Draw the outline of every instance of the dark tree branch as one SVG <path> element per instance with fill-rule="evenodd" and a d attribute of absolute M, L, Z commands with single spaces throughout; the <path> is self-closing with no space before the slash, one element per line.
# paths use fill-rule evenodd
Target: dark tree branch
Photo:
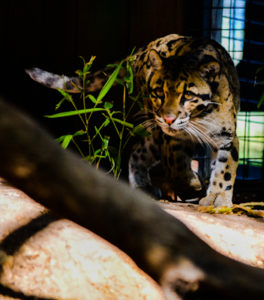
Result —
<path fill-rule="evenodd" d="M 119 182 L 88 165 L 71 153 L 64 150 L 44 131 L 33 121 L 1 101 L 0 106 L 0 175 L 37 201 L 60 215 L 68 218 L 88 228 L 117 246 L 133 258 L 138 265 L 150 275 L 164 286 L 168 295 L 170 286 L 183 293 L 188 292 L 197 286 L 198 282 L 232 299 L 241 299 L 247 297 L 264 297 L 264 270 L 251 267 L 235 261 L 221 255 L 213 250 L 196 236 L 179 221 L 165 212 L 152 200 L 142 192 L 132 189 L 125 183 Z"/>

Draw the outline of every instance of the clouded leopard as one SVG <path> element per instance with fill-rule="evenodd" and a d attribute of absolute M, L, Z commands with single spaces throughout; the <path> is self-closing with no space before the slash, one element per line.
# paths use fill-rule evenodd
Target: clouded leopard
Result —
<path fill-rule="evenodd" d="M 224 48 L 214 41 L 181 36 L 176 34 L 171 34 L 151 42 L 145 47 L 138 50 L 133 56 L 133 68 L 135 83 L 144 103 L 145 111 L 150 117 L 144 125 L 150 129 L 152 134 L 135 145 L 129 160 L 129 182 L 134 187 L 144 189 L 157 197 L 161 197 L 159 190 L 152 185 L 149 170 L 160 161 L 162 168 L 162 173 L 161 177 L 165 179 L 167 191 L 173 192 L 183 200 L 199 197 L 201 205 L 231 206 L 233 189 L 238 161 L 238 140 L 236 134 L 236 118 L 239 107 L 239 82 L 235 68 L 229 55 Z M 72 92 L 78 92 L 80 84 L 78 78 L 56 75 L 36 68 L 26 72 L 35 80 L 51 88 L 60 88 Z M 207 145 L 207 148 L 211 149 L 211 169 L 209 182 L 204 184 L 203 179 L 191 168 L 191 161 L 196 149 L 197 144 Z M 105 69 L 92 74 L 88 90 L 92 92 L 101 88 L 107 78 Z"/>

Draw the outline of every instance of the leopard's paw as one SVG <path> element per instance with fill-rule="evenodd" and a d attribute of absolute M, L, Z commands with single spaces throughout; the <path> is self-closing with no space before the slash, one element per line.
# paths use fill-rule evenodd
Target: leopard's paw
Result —
<path fill-rule="evenodd" d="M 223 206 L 228 207 L 232 207 L 232 198 L 229 197 L 231 196 L 224 194 L 226 193 L 209 193 L 208 195 L 200 199 L 199 204 L 205 206 L 210 206 L 219 207 Z"/>

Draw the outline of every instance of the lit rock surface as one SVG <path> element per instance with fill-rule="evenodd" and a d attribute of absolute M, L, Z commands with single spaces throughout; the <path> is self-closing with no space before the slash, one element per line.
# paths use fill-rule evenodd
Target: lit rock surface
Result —
<path fill-rule="evenodd" d="M 212 214 L 200 212 L 197 210 L 198 206 L 190 204 L 161 203 L 161 205 L 166 211 L 179 219 L 191 230 L 214 249 L 223 254 L 232 258 L 259 268 L 264 268 L 264 218 L 251 218 L 244 215 L 234 215 Z"/>
<path fill-rule="evenodd" d="M 35 296 L 43 299 L 87 299 L 91 300 L 134 299 L 159 300 L 164 299 L 158 285 L 143 272 L 136 265 L 127 255 L 95 234 L 70 221 L 64 219 L 51 222 L 43 229 L 34 234 L 27 240 L 11 255 L 4 252 L 4 247 L 0 253 L 0 259 L 3 263 L 0 284 L 9 288 L 8 292 L 3 292 L 3 287 L 0 286 L 0 299 L 27 299 L 23 296 Z M 28 223 L 31 219 L 42 215 L 46 212 L 44 208 L 33 201 L 23 193 L 0 183 L 0 209 L 1 213 L 0 224 L 0 236 L 1 242 L 17 228 Z M 24 294 L 21 298 L 19 296 L 20 291 Z"/>

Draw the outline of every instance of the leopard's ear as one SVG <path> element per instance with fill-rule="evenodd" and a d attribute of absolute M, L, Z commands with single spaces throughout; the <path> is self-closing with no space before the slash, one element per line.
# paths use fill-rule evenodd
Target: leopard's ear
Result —
<path fill-rule="evenodd" d="M 162 63 L 163 65 L 162 59 L 156 50 L 151 50 L 149 54 L 149 62 L 153 69 L 156 70 L 160 70 L 162 67 Z"/>
<path fill-rule="evenodd" d="M 216 61 L 212 61 L 201 65 L 200 68 L 200 73 L 201 77 L 205 78 L 206 79 L 215 78 L 216 75 L 219 74 L 221 68 L 219 63 Z"/>

